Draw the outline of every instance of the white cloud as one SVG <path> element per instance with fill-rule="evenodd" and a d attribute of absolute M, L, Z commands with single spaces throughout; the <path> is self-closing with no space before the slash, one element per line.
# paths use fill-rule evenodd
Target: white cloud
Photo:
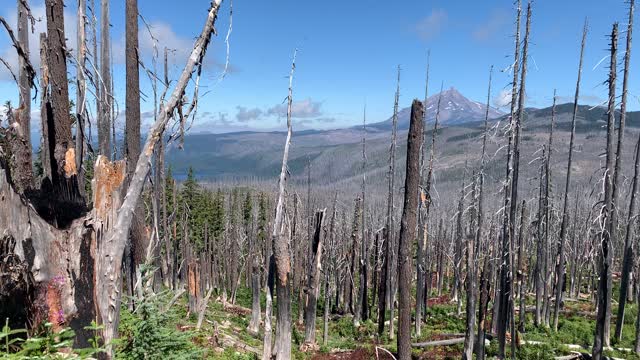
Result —
<path fill-rule="evenodd" d="M 473 31 L 472 36 L 475 40 L 484 42 L 489 41 L 493 38 L 495 34 L 499 32 L 503 27 L 509 23 L 509 14 L 506 10 L 502 9 L 494 9 L 491 13 L 488 19 L 483 23 L 477 26 Z"/>
<path fill-rule="evenodd" d="M 260 117 L 263 113 L 262 109 L 256 108 L 249 109 L 243 106 L 237 106 L 236 109 L 237 109 L 236 120 L 240 122 L 247 122 L 253 120 L 255 120 Z"/>
<path fill-rule="evenodd" d="M 446 23 L 448 19 L 448 14 L 442 9 L 434 9 L 430 14 L 422 19 L 414 26 L 414 30 L 418 35 L 418 36 L 424 40 L 430 40 L 435 37 L 439 34 Z"/>
<path fill-rule="evenodd" d="M 322 115 L 321 107 L 322 103 L 321 102 L 313 101 L 309 98 L 301 101 L 294 101 L 292 104 L 292 118 L 314 118 Z M 276 115 L 280 117 L 285 117 L 287 114 L 287 104 L 280 104 L 268 109 L 267 112 L 268 115 Z"/>
<path fill-rule="evenodd" d="M 498 108 L 505 107 L 511 103 L 512 95 L 512 94 L 511 90 L 504 89 L 500 91 L 500 92 L 495 98 L 494 96 L 493 103 L 496 108 Z"/>

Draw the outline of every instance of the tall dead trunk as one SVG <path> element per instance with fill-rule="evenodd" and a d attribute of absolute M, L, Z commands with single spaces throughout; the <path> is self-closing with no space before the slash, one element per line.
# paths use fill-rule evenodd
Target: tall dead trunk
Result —
<path fill-rule="evenodd" d="M 112 103 L 111 82 L 111 56 L 110 27 L 109 0 L 101 0 L 100 27 L 101 42 L 100 43 L 100 76 L 97 87 L 101 88 L 100 93 L 100 110 L 98 113 L 98 123 L 99 153 L 111 160 L 111 111 Z"/>
<path fill-rule="evenodd" d="M 399 360 L 406 360 L 411 359 L 411 301 L 412 253 L 411 248 L 416 234 L 418 199 L 418 195 L 420 176 L 420 157 L 423 135 L 423 103 L 414 98 L 411 110 L 410 126 L 407 143 L 407 154 L 404 203 L 399 237 L 397 274 L 398 278 L 399 302 L 398 310 L 399 314 L 397 347 Z"/>
<path fill-rule="evenodd" d="M 575 94 L 572 121 L 572 127 L 569 147 L 569 151 L 563 205 L 562 219 L 560 231 L 560 240 L 558 250 L 558 260 L 556 274 L 556 298 L 554 310 L 554 316 L 553 323 L 554 331 L 557 331 L 559 313 L 562 302 L 562 289 L 564 284 L 565 260 L 565 254 L 564 247 L 568 224 L 568 199 L 570 187 L 572 159 L 575 133 L 575 123 L 578 109 L 579 89 L 582 70 L 583 55 L 587 32 L 587 24 L 585 23 L 583 30 L 583 35 L 582 39 L 578 75 Z M 551 153 L 551 147 L 548 152 Z"/>
<path fill-rule="evenodd" d="M 423 307 L 426 311 L 425 300 L 425 288 L 426 270 L 425 257 L 428 245 L 427 239 L 428 237 L 427 230 L 427 194 L 425 170 L 426 150 L 425 146 L 426 140 L 425 141 L 426 132 L 423 130 L 423 137 L 420 163 L 421 179 L 418 226 L 418 244 L 416 256 L 416 280 L 417 278 L 416 288 L 415 328 L 416 337 L 421 337 L 422 317 Z M 427 64 L 425 86 L 425 97 L 422 105 L 426 107 L 428 97 L 429 71 L 430 67 L 430 51 L 427 57 Z M 427 119 L 426 110 L 423 113 L 423 124 L 426 124 Z M 430 161 L 430 169 L 432 169 L 432 158 Z M 433 149 L 433 138 L 432 140 L 432 151 Z M 434 130 L 433 136 L 436 135 Z"/>
<path fill-rule="evenodd" d="M 33 83 L 33 75 L 31 71 L 29 60 L 29 33 L 27 0 L 17 0 L 17 9 L 18 21 L 17 26 L 18 38 L 18 42 L 24 54 L 19 57 L 19 71 L 18 75 L 19 93 L 19 106 L 14 115 L 15 121 L 19 126 L 20 130 L 18 132 L 19 146 L 13 147 L 13 153 L 15 157 L 14 172 L 12 175 L 14 181 L 22 191 L 27 190 L 33 187 L 32 155 L 31 134 L 31 87 Z"/>
<path fill-rule="evenodd" d="M 378 332 L 380 337 L 384 331 L 385 313 L 387 306 L 390 310 L 389 338 L 394 339 L 394 310 L 394 295 L 393 275 L 395 268 L 392 266 L 395 264 L 393 255 L 394 243 L 394 222 L 393 218 L 394 210 L 395 167 L 395 159 L 399 94 L 400 72 L 400 68 L 398 65 L 397 74 L 397 85 L 394 103 L 394 110 L 392 120 L 392 126 L 391 143 L 389 155 L 388 186 L 386 217 L 386 229 L 384 257 L 383 261 L 385 269 L 382 272 L 380 281 L 384 284 L 385 288 L 384 292 L 385 298 L 379 300 Z"/>
<path fill-rule="evenodd" d="M 276 326 L 275 353 L 276 360 L 286 360 L 291 358 L 291 293 L 289 276 L 291 267 L 289 241 L 290 234 L 287 228 L 284 216 L 285 190 L 288 170 L 287 165 L 291 141 L 292 131 L 291 112 L 292 114 L 292 93 L 293 77 L 297 50 L 294 52 L 291 70 L 289 78 L 289 89 L 287 103 L 287 137 L 284 150 L 281 172 L 279 178 L 279 188 L 274 227 L 272 235 L 273 239 L 273 247 L 276 270 L 277 319 Z"/>
<path fill-rule="evenodd" d="M 476 299 L 476 279 L 478 272 L 478 261 L 481 249 L 481 241 L 484 219 L 484 172 L 486 161 L 486 151 L 491 93 L 491 89 L 493 66 L 491 66 L 489 76 L 482 145 L 480 170 L 477 176 L 477 183 L 476 228 L 473 237 L 472 246 L 468 247 L 467 262 L 468 275 L 467 312 L 467 325 L 463 355 L 463 360 L 471 360 L 474 352 L 477 358 L 482 360 L 484 351 L 484 325 L 483 323 L 486 310 L 486 303 L 483 302 L 489 294 L 485 294 L 485 299 L 481 295 L 478 314 L 478 330 L 477 343 L 482 342 L 482 353 L 479 352 L 480 346 L 474 346 L 475 342 L 474 335 Z M 485 291 L 484 276 L 480 280 L 480 292 Z M 482 272 L 486 272 L 483 267 Z"/>
<path fill-rule="evenodd" d="M 76 120 L 75 143 L 76 167 L 78 174 L 78 187 L 81 194 L 85 197 L 85 182 L 84 169 L 82 165 L 85 154 L 85 120 L 87 119 L 86 100 L 86 86 L 85 69 L 87 55 L 86 32 L 86 25 L 87 21 L 86 10 L 86 0 L 78 0 L 77 29 L 77 62 L 76 91 Z"/>
<path fill-rule="evenodd" d="M 321 274 L 321 270 L 324 236 L 323 231 L 325 210 L 316 211 L 315 220 L 315 229 L 313 235 L 312 243 L 310 244 L 312 257 L 309 260 L 308 280 L 307 285 L 307 302 L 305 308 L 305 341 L 306 346 L 313 347 L 317 346 L 315 337 L 316 331 L 316 319 L 317 303 L 318 299 Z"/>
<path fill-rule="evenodd" d="M 624 66 L 622 96 L 620 108 L 620 115 L 618 129 L 618 139 L 616 155 L 615 171 L 613 183 L 613 192 L 614 208 L 617 208 L 617 199 L 620 185 L 619 183 L 620 173 L 622 170 L 623 144 L 626 114 L 630 61 L 632 41 L 633 19 L 635 0 L 630 0 L 629 7 L 629 17 L 627 31 L 627 39 Z M 632 271 L 633 259 L 633 243 L 629 235 L 631 227 L 629 225 L 633 220 L 631 211 L 636 210 L 630 206 L 630 211 L 627 224 L 627 230 L 625 238 L 621 285 L 620 290 L 618 304 L 618 315 L 616 320 L 615 337 L 620 341 L 622 337 L 622 329 L 624 322 L 625 308 L 629 285 L 629 279 Z M 613 235 L 617 227 L 617 210 L 612 215 L 611 231 Z M 635 201 L 633 192 L 631 196 L 631 201 Z"/>
<path fill-rule="evenodd" d="M 514 87 L 512 91 L 511 118 L 510 133 L 507 161 L 507 180 L 505 184 L 505 203 L 502 239 L 500 274 L 500 293 L 497 318 L 498 358 L 502 360 L 505 356 L 505 348 L 507 323 L 513 304 L 511 264 L 512 260 L 512 243 L 514 231 L 515 216 L 517 204 L 520 130 L 520 126 L 524 112 L 524 91 L 525 87 L 523 81 L 526 77 L 526 68 L 528 41 L 530 26 L 531 4 L 528 3 L 527 22 L 522 60 L 522 73 L 520 77 L 520 90 L 518 94 L 518 104 L 516 105 L 516 96 L 517 76 L 514 76 Z M 518 63 L 520 24 L 520 1 L 518 1 L 516 43 L 516 49 L 515 53 L 516 63 L 514 70 L 518 67 Z"/>
<path fill-rule="evenodd" d="M 125 115 L 126 119 L 124 155 L 127 165 L 127 178 L 130 179 L 135 171 L 136 161 L 140 153 L 140 98 L 138 46 L 138 9 L 137 0 L 126 0 L 126 22 L 125 26 L 126 58 L 126 106 Z M 144 263 L 146 250 L 148 246 L 148 240 L 145 236 L 144 211 L 143 204 L 139 203 L 134 212 L 130 236 L 131 260 L 131 267 L 130 271 L 134 278 L 138 267 Z"/>
<path fill-rule="evenodd" d="M 360 310 L 360 319 L 364 321 L 368 320 L 369 316 L 368 283 L 368 264 L 369 260 L 368 247 L 368 242 L 366 234 L 366 150 L 366 108 L 365 106 L 363 117 L 362 159 L 362 184 L 361 188 L 362 208 L 361 231 L 360 268 L 359 306 Z"/>
<path fill-rule="evenodd" d="M 609 224 L 612 211 L 616 211 L 612 207 L 612 173 L 614 169 L 614 160 L 613 139 L 615 128 L 615 96 L 618 35 L 618 23 L 614 23 L 612 28 L 610 50 L 610 70 L 608 82 L 609 88 L 609 103 L 607 113 L 607 123 L 606 158 L 604 176 L 604 199 L 600 212 L 600 235 L 599 274 L 597 296 L 597 309 L 595 335 L 593 349 L 593 360 L 602 360 L 603 347 L 607 344 L 605 325 L 607 314 L 610 310 L 610 295 L 612 291 L 609 280 L 611 275 L 612 255 L 610 229 Z"/>

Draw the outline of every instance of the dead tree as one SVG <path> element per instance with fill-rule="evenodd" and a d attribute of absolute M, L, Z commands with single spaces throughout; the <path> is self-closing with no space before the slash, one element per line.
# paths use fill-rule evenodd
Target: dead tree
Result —
<path fill-rule="evenodd" d="M 527 26 L 522 59 L 522 74 L 520 78 L 520 96 L 517 106 L 516 102 L 517 76 L 514 75 L 514 81 L 512 93 L 511 115 L 509 143 L 507 151 L 507 173 L 505 185 L 504 219 L 503 223 L 500 274 L 500 291 L 498 300 L 497 326 L 498 350 L 497 358 L 504 359 L 507 326 L 510 310 L 513 305 L 511 300 L 512 296 L 511 251 L 512 242 L 514 231 L 514 223 L 517 201 L 519 156 L 520 124 L 524 110 L 520 105 L 524 103 L 524 85 L 522 81 L 526 75 L 526 68 L 529 26 Z M 518 0 L 515 61 L 514 70 L 518 68 L 520 27 L 520 15 L 521 11 L 520 2 Z M 526 19 L 528 24 L 530 20 L 530 2 Z"/>
<path fill-rule="evenodd" d="M 633 19 L 635 0 L 630 0 L 629 7 L 629 17 L 627 31 L 626 52 L 625 50 L 623 81 L 622 96 L 620 108 L 620 115 L 618 129 L 618 138 L 613 186 L 614 207 L 616 209 L 618 193 L 620 185 L 619 180 L 622 169 L 622 157 L 627 102 L 630 61 L 632 41 Z M 632 271 L 633 263 L 633 242 L 628 234 L 632 231 L 630 225 L 633 221 L 632 212 L 635 211 L 635 205 L 630 205 L 630 211 L 628 215 L 627 229 L 625 237 L 621 284 L 619 296 L 618 313 L 616 321 L 615 335 L 616 339 L 621 340 L 629 283 L 629 279 Z M 617 215 L 613 215 L 618 211 L 614 211 L 612 218 L 611 232 L 613 233 L 617 226 Z M 631 193 L 631 202 L 634 201 L 635 194 Z"/>
<path fill-rule="evenodd" d="M 296 50 L 294 52 L 289 80 L 289 88 L 287 102 L 287 138 L 285 144 L 281 171 L 279 178 L 279 187 L 277 204 L 274 222 L 274 229 L 272 234 L 273 242 L 273 248 L 276 270 L 277 319 L 276 326 L 275 353 L 276 360 L 285 360 L 291 358 L 291 293 L 289 277 L 290 273 L 291 262 L 290 258 L 289 239 L 290 234 L 286 230 L 285 211 L 284 207 L 287 175 L 288 171 L 287 164 L 292 133 L 292 125 L 291 121 L 292 107 L 292 102 L 293 76 L 295 69 Z"/>
<path fill-rule="evenodd" d="M 399 301 L 398 310 L 399 314 L 397 346 L 399 360 L 406 360 L 411 359 L 411 309 L 412 245 L 416 234 L 418 199 L 418 195 L 420 176 L 420 157 L 423 135 L 423 104 L 415 98 L 412 104 L 410 126 L 407 143 L 407 151 L 404 206 L 402 214 L 398 248 L 398 264 L 397 273 L 398 279 Z"/>
<path fill-rule="evenodd" d="M 610 307 L 611 289 L 610 282 L 612 258 L 611 240 L 609 224 L 612 210 L 612 186 L 612 173 L 614 169 L 614 162 L 613 141 L 615 121 L 615 111 L 616 71 L 618 36 L 618 24 L 614 23 L 612 28 L 610 50 L 610 71 L 608 80 L 609 90 L 609 102 L 607 112 L 607 122 L 606 159 L 603 179 L 604 183 L 604 199 L 600 211 L 600 235 L 599 274 L 597 296 L 597 309 L 595 335 L 593 347 L 593 360 L 602 360 L 603 347 L 607 344 L 605 324 Z"/>
<path fill-rule="evenodd" d="M 27 0 L 17 0 L 18 20 L 17 28 L 18 34 L 18 45 L 20 46 L 22 53 L 19 57 L 19 71 L 18 75 L 19 95 L 19 106 L 13 114 L 13 123 L 19 125 L 19 130 L 15 131 L 16 135 L 16 146 L 13 146 L 12 152 L 14 155 L 14 172 L 13 177 L 16 184 L 23 191 L 28 190 L 33 187 L 32 155 L 31 136 L 31 89 L 34 79 L 34 74 L 29 61 L 29 28 L 28 19 L 29 15 L 28 10 Z"/>
<path fill-rule="evenodd" d="M 395 159 L 397 128 L 398 106 L 399 96 L 400 68 L 398 65 L 397 74 L 397 86 L 395 96 L 393 117 L 392 118 L 392 128 L 391 143 L 389 155 L 388 190 L 386 216 L 385 247 L 383 253 L 383 269 L 381 274 L 380 283 L 378 314 L 378 335 L 381 336 L 384 330 L 385 314 L 387 307 L 390 309 L 390 319 L 389 331 L 391 340 L 394 336 L 393 324 L 394 312 L 393 300 L 395 296 L 393 292 L 393 287 L 394 259 L 393 255 L 394 243 L 394 223 L 393 219 L 394 207 L 395 165 Z"/>
<path fill-rule="evenodd" d="M 536 298 L 536 304 L 535 325 L 543 324 L 548 325 L 546 313 L 549 306 L 547 281 L 548 273 L 548 253 L 549 241 L 550 207 L 549 202 L 551 183 L 551 160 L 553 144 L 553 135 L 556 118 L 556 103 L 557 101 L 556 92 L 554 89 L 554 93 L 550 125 L 548 145 L 542 147 L 542 155 L 543 163 L 540 169 L 540 180 L 538 215 L 537 250 L 535 274 Z M 571 157 L 571 151 L 569 156 Z"/>
<path fill-rule="evenodd" d="M 472 360 L 474 351 L 474 331 L 476 310 L 476 279 L 478 272 L 478 263 L 481 247 L 480 245 L 482 232 L 484 212 L 483 196 L 484 186 L 484 171 L 486 160 L 486 147 L 488 132 L 488 125 L 491 94 L 491 84 L 492 80 L 493 66 L 491 66 L 489 76 L 487 95 L 483 135 L 480 165 L 480 170 L 475 178 L 476 184 L 474 188 L 477 194 L 474 198 L 476 205 L 475 233 L 471 234 L 473 238 L 467 248 L 467 298 L 466 315 L 467 327 L 465 335 L 465 340 L 463 352 L 463 360 Z M 482 346 L 484 350 L 484 324 L 482 324 L 484 314 L 483 303 L 481 298 L 478 320 L 478 342 L 482 342 Z M 478 351 L 479 346 L 475 346 L 476 358 L 482 359 L 481 355 Z M 480 287 L 480 291 L 484 290 L 481 278 Z"/>
<path fill-rule="evenodd" d="M 129 180 L 135 171 L 135 160 L 139 157 L 140 151 L 140 100 L 138 39 L 138 9 L 137 0 L 126 0 L 126 7 L 125 39 L 126 45 L 126 111 L 125 144 L 124 155 L 127 165 L 127 176 Z M 144 209 L 140 202 L 135 211 L 131 231 L 131 273 L 135 275 L 137 267 L 144 263 L 145 255 L 148 244 L 145 238 Z"/>
<path fill-rule="evenodd" d="M 326 346 L 328 342 L 330 302 L 331 287 L 330 283 L 333 271 L 336 271 L 335 266 L 335 256 L 336 252 L 335 247 L 336 245 L 335 238 L 337 211 L 337 192 L 334 197 L 329 233 L 328 245 L 325 249 L 325 253 L 324 258 L 325 264 L 324 268 L 325 276 L 324 312 L 323 315 L 323 345 Z M 335 286 L 336 290 L 338 285 L 336 282 Z"/>
<path fill-rule="evenodd" d="M 363 117 L 362 159 L 362 184 L 361 188 L 362 208 L 361 231 L 360 268 L 359 306 L 361 311 L 360 319 L 364 321 L 368 320 L 369 316 L 369 312 L 368 289 L 367 285 L 368 281 L 368 264 L 369 260 L 368 247 L 368 243 L 366 233 L 366 160 L 366 108 L 365 106 Z"/>
<path fill-rule="evenodd" d="M 572 126 L 567 167 L 567 172 L 563 204 L 562 219 L 560 230 L 560 240 L 558 250 L 558 260 L 556 274 L 556 298 L 554 310 L 554 316 L 553 323 L 554 331 L 557 331 L 559 311 L 562 301 L 562 289 L 564 284 L 565 260 L 565 253 L 564 248 L 568 224 L 568 199 L 570 187 L 572 158 L 575 133 L 575 124 L 578 108 L 579 88 L 582 69 L 582 65 L 584 48 L 587 32 L 587 25 L 585 21 L 583 33 L 578 74 L 578 79 L 576 85 L 576 90 L 574 100 L 574 104 L 572 120 Z M 551 153 L 551 147 L 548 152 Z"/>
<path fill-rule="evenodd" d="M 638 185 L 640 169 L 640 136 L 636 144 L 635 153 L 634 174 L 630 196 L 631 197 L 630 201 L 627 221 L 627 225 L 625 243 L 628 237 L 629 238 L 633 236 L 634 227 L 634 223 L 633 219 L 636 214 Z M 636 339 L 634 349 L 636 353 L 640 353 L 640 313 L 636 318 Z M 627 261 L 632 262 L 633 257 Z M 633 245 L 631 245 L 631 251 L 633 251 Z M 625 261 L 624 265 L 627 265 Z"/>
<path fill-rule="evenodd" d="M 86 25 L 87 21 L 86 10 L 86 0 L 78 0 L 77 28 L 77 61 L 76 90 L 76 121 L 75 144 L 76 166 L 78 173 L 78 185 L 80 193 L 85 195 L 85 187 L 84 170 L 82 166 L 85 154 L 85 121 L 88 117 L 86 107 L 86 88 L 87 84 L 85 75 L 87 55 L 86 32 Z"/>
<path fill-rule="evenodd" d="M 324 237 L 323 231 L 325 210 L 318 210 L 315 216 L 315 228 L 311 244 L 312 256 L 309 260 L 309 268 L 307 286 L 307 302 L 305 308 L 305 345 L 312 348 L 316 346 L 315 333 L 316 335 L 316 316 L 320 282 L 321 272 L 322 257 Z"/>
<path fill-rule="evenodd" d="M 111 108 L 112 104 L 111 83 L 111 60 L 110 27 L 109 0 L 101 0 L 100 27 L 101 42 L 100 43 L 100 77 L 98 81 L 98 85 L 101 89 L 100 94 L 100 110 L 98 114 L 98 127 L 99 149 L 99 153 L 111 160 Z"/>
<path fill-rule="evenodd" d="M 416 276 L 417 280 L 416 287 L 415 329 L 417 337 L 421 337 L 422 315 L 423 306 L 425 309 L 423 298 L 425 298 L 426 276 L 425 252 L 428 244 L 427 241 L 427 193 L 425 177 L 425 161 L 426 153 L 425 142 L 426 132 L 423 131 L 423 137 L 420 164 L 421 178 L 418 226 L 418 244 L 416 258 Z M 428 52 L 425 86 L 425 96 L 423 106 L 426 107 L 428 96 L 429 70 L 430 66 L 430 52 Z M 426 108 L 423 114 L 423 125 L 426 124 Z M 430 168 L 432 165 L 432 161 L 430 161 Z M 435 137 L 435 130 L 433 135 Z"/>

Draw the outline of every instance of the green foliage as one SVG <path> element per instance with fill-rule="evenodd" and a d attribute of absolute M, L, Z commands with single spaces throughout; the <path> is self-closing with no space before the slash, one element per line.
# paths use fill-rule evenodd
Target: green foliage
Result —
<path fill-rule="evenodd" d="M 70 357 L 68 352 L 72 347 L 75 334 L 73 330 L 65 328 L 57 332 L 53 331 L 51 323 L 45 323 L 42 335 L 30 337 L 25 340 L 17 335 L 28 333 L 23 329 L 11 329 L 8 324 L 8 318 L 0 334 L 0 342 L 2 345 L 2 352 L 0 355 L 0 359 L 62 359 Z M 77 359 L 90 359 L 103 350 L 99 345 L 100 340 L 97 336 L 90 341 L 93 347 L 84 349 L 72 349 Z M 97 330 L 100 328 L 93 323 L 86 329 L 91 330 Z"/>
<path fill-rule="evenodd" d="M 183 314 L 170 310 L 166 312 L 160 311 L 157 300 L 146 300 L 138 304 L 135 313 L 131 313 L 124 306 L 121 311 L 120 334 L 120 342 L 117 347 L 116 359 L 197 359 L 203 357 L 203 350 L 196 347 L 191 340 L 193 334 L 187 331 L 183 332 L 177 330 L 175 326 L 177 320 L 183 318 Z"/>

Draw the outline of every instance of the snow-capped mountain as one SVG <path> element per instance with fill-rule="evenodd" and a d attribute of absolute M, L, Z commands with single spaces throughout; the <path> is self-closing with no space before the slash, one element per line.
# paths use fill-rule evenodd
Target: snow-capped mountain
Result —
<path fill-rule="evenodd" d="M 438 101 L 440 101 L 440 115 L 439 120 L 442 125 L 455 125 L 457 124 L 484 120 L 486 113 L 486 104 L 470 100 L 464 96 L 455 88 L 451 87 L 441 93 L 430 96 L 427 100 L 426 109 L 428 122 L 433 121 L 435 118 L 438 106 Z M 409 128 L 410 107 L 400 109 L 398 116 L 398 128 L 401 130 Z M 369 125 L 370 127 L 382 130 L 386 130 L 391 128 L 391 117 L 387 120 L 382 122 Z M 503 115 L 499 110 L 489 106 L 489 119 L 497 118 Z"/>

